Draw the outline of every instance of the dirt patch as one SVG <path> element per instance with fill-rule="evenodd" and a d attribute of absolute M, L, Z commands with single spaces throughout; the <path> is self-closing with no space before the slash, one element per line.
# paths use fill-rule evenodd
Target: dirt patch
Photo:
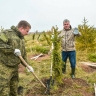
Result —
<path fill-rule="evenodd" d="M 25 67 L 21 64 L 19 64 L 18 68 L 19 66 L 18 71 L 18 72 L 24 74 L 25 72 Z"/>
<path fill-rule="evenodd" d="M 84 80 L 79 78 L 73 79 L 69 78 L 65 78 L 62 80 L 63 82 L 64 83 L 58 86 L 58 90 L 51 91 L 52 90 L 54 89 L 50 89 L 50 94 L 51 95 L 45 95 L 45 93 L 46 89 L 45 89 L 41 86 L 37 84 L 38 85 L 36 85 L 30 90 L 28 90 L 25 96 L 94 96 L 94 93 L 92 93 L 88 91 L 90 87 L 90 85 Z M 42 78 L 43 83 L 46 84 L 46 80 L 48 80 L 44 78 L 43 80 Z M 35 82 L 33 81 L 29 84 L 33 84 Z"/>
<path fill-rule="evenodd" d="M 84 64 L 81 64 L 81 68 L 86 72 L 90 73 L 96 71 L 96 67 L 92 67 Z"/>

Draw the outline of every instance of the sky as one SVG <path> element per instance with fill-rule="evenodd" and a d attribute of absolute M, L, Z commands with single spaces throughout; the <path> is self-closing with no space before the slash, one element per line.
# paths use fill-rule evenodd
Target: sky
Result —
<path fill-rule="evenodd" d="M 69 19 L 72 27 L 77 27 L 79 23 L 81 25 L 84 18 L 84 17 L 88 20 L 88 24 L 90 25 L 94 25 L 96 28 L 96 0 L 0 0 L 0 27 L 1 25 L 4 29 L 8 29 L 13 25 L 15 25 L 16 26 L 20 20 L 24 20 L 28 21 L 31 25 L 32 27 L 30 31 L 31 32 L 35 32 L 37 29 L 40 33 L 42 31 L 46 31 L 51 29 L 51 27 L 57 25 L 60 31 L 63 27 L 63 20 L 65 19 Z"/>

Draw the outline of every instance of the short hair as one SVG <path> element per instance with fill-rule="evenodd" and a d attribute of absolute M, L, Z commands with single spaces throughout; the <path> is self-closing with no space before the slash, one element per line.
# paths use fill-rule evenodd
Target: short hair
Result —
<path fill-rule="evenodd" d="M 63 22 L 63 23 L 68 22 L 70 23 L 71 22 L 67 19 L 66 18 Z"/>
<path fill-rule="evenodd" d="M 29 27 L 31 30 L 31 25 L 26 21 L 25 20 L 21 20 L 18 24 L 17 27 L 20 28 L 21 27 L 25 28 Z"/>

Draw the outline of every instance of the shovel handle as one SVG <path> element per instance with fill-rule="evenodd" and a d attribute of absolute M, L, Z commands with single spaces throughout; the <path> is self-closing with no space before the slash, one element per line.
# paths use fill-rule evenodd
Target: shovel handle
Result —
<path fill-rule="evenodd" d="M 43 83 L 36 75 L 34 72 L 31 72 L 34 76 L 41 84 L 45 89 L 46 87 Z M 22 57 L 23 56 L 19 56 L 20 59 L 28 69 L 30 69 L 28 64 L 27 63 Z"/>

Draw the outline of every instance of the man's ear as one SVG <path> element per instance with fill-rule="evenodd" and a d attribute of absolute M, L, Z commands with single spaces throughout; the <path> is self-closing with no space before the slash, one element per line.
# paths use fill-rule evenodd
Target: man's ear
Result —
<path fill-rule="evenodd" d="M 22 30 L 23 29 L 25 28 L 21 27 L 19 29 L 20 33 Z"/>

